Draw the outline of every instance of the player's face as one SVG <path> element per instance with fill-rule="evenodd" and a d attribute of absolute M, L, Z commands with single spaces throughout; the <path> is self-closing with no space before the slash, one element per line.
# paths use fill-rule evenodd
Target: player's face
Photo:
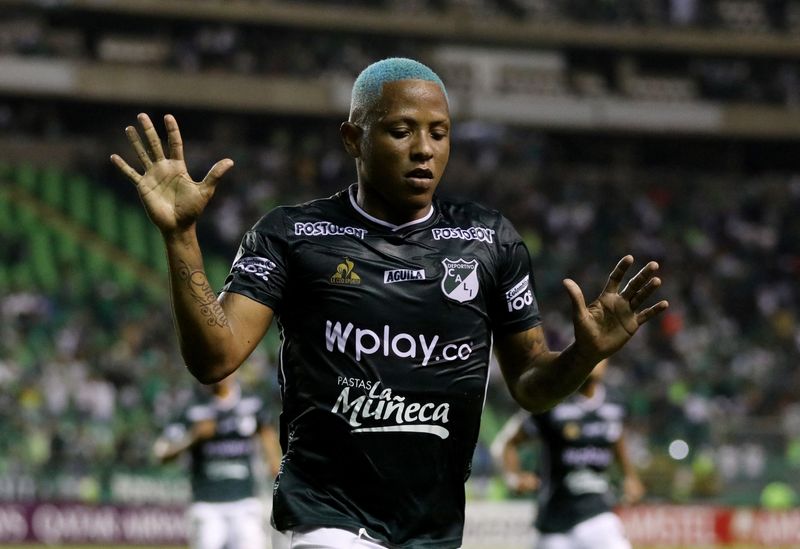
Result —
<path fill-rule="evenodd" d="M 361 138 L 357 163 L 359 179 L 359 203 L 369 213 L 387 221 L 400 224 L 420 218 L 427 214 L 435 191 L 447 165 L 450 149 L 450 122 L 448 104 L 442 89 L 436 83 L 420 80 L 403 80 L 384 84 L 382 95 Z"/>

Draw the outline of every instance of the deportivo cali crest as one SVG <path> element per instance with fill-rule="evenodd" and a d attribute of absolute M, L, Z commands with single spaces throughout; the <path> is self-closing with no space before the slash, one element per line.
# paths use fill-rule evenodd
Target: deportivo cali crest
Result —
<path fill-rule="evenodd" d="M 441 261 L 445 269 L 445 273 L 441 283 L 441 287 L 444 294 L 449 298 L 459 302 L 463 303 L 473 300 L 477 296 L 479 288 L 478 269 L 478 262 L 476 258 L 468 261 L 460 258 L 454 260 L 446 258 Z"/>

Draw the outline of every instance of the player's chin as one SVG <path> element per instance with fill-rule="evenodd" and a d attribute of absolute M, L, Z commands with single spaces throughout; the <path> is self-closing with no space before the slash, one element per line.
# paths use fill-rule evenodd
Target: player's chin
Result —
<path fill-rule="evenodd" d="M 405 193 L 404 194 L 400 201 L 404 205 L 404 209 L 411 211 L 418 211 L 427 208 L 432 203 L 433 197 L 433 190 L 431 189 L 423 192 Z"/>
<path fill-rule="evenodd" d="M 399 187 L 400 193 L 405 201 L 418 207 L 425 206 L 431 202 L 438 185 L 438 180 L 431 178 L 403 178 Z"/>
<path fill-rule="evenodd" d="M 403 177 L 403 186 L 410 192 L 416 194 L 433 194 L 438 182 L 435 178 L 415 177 Z"/>

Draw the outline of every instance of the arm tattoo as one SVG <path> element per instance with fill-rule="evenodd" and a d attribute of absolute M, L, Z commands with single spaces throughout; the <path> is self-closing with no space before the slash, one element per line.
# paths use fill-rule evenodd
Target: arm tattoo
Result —
<path fill-rule="evenodd" d="M 210 285 L 206 275 L 203 270 L 199 269 L 192 270 L 188 264 L 181 259 L 178 274 L 181 280 L 184 281 L 191 294 L 193 300 L 199 305 L 201 314 L 207 318 L 206 322 L 209 326 L 228 327 L 228 321 L 221 306 L 217 300 L 217 297 Z"/>

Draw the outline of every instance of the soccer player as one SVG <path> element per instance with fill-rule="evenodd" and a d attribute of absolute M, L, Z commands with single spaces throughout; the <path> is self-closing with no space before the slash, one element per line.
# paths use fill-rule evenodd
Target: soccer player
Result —
<path fill-rule="evenodd" d="M 190 545 L 192 549 L 264 549 L 268 547 L 266 528 L 267 522 L 262 501 L 258 496 L 258 474 L 263 474 L 256 461 L 261 458 L 269 468 L 273 476 L 277 475 L 280 461 L 280 448 L 276 431 L 269 422 L 262 400 L 254 395 L 244 394 L 232 375 L 212 385 L 212 394 L 188 407 L 180 421 L 168 426 L 153 447 L 153 453 L 162 462 L 170 461 L 185 453 L 190 454 L 190 474 L 192 494 L 192 503 L 188 511 Z"/>
<path fill-rule="evenodd" d="M 505 482 L 511 490 L 521 493 L 538 490 L 538 508 L 535 525 L 540 534 L 536 549 L 590 549 L 596 547 L 611 549 L 630 549 L 621 521 L 613 512 L 614 500 L 609 472 L 615 460 L 623 473 L 623 503 L 634 503 L 644 495 L 644 488 L 635 469 L 628 456 L 623 435 L 624 408 L 610 395 L 602 381 L 608 363 L 605 359 L 597 365 L 577 393 L 546 412 L 533 414 L 523 411 L 511 417 L 492 444 L 492 454 L 504 475 Z M 519 446 L 537 437 L 541 442 L 540 476 L 536 476 L 520 467 Z"/>
<path fill-rule="evenodd" d="M 170 267 L 171 293 L 179 340 L 187 367 L 203 383 L 215 382 L 236 369 L 260 341 L 275 317 L 282 332 L 280 380 L 282 392 L 281 436 L 284 458 L 273 496 L 273 525 L 287 536 L 291 547 L 459 547 L 464 526 L 464 482 L 469 476 L 487 384 L 490 353 L 495 350 L 511 394 L 524 407 L 535 412 L 549 408 L 577 389 L 595 365 L 624 345 L 644 323 L 668 307 L 666 300 L 642 307 L 660 283 L 655 262 L 649 262 L 623 286 L 622 281 L 634 258 L 625 255 L 616 265 L 599 297 L 587 305 L 576 282 L 564 280 L 574 311 L 575 341 L 560 353 L 548 350 L 543 335 L 528 251 L 510 222 L 497 212 L 477 205 L 443 202 L 434 195 L 449 158 L 451 125 L 446 87 L 432 69 L 412 59 L 389 58 L 370 65 L 357 77 L 352 90 L 350 115 L 340 130 L 345 149 L 355 160 L 357 182 L 333 196 L 270 211 L 245 234 L 222 292 L 217 296 L 208 283 L 194 227 L 220 179 L 234 162 L 220 159 L 198 183 L 187 174 L 181 137 L 175 117 L 166 114 L 167 153 L 148 115 L 138 115 L 147 146 L 134 126 L 125 131 L 145 171 L 140 174 L 116 154 L 111 161 L 135 184 L 149 216 L 163 234 Z"/>

